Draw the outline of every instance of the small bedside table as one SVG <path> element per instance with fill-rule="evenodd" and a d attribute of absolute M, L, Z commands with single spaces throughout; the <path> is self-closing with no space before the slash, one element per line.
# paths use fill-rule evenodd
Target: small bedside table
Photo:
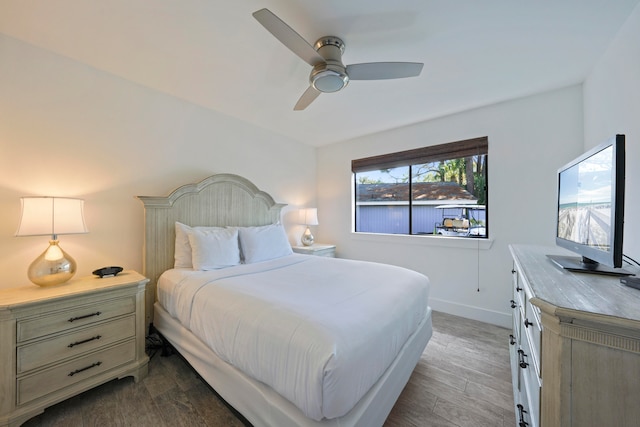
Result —
<path fill-rule="evenodd" d="M 292 248 L 294 253 L 309 255 L 331 257 L 335 257 L 335 251 L 336 247 L 335 245 L 319 244 L 315 244 L 311 246 L 293 246 Z"/>
<path fill-rule="evenodd" d="M 63 284 L 50 287 L 29 286 L 0 290 L 0 395 L 0 426 L 17 426 L 54 404 L 113 379 L 132 376 L 138 381 L 146 376 L 148 360 L 145 350 L 145 290 L 148 279 L 134 271 L 124 271 L 114 277 L 99 278 L 95 276 L 73 279 Z"/>

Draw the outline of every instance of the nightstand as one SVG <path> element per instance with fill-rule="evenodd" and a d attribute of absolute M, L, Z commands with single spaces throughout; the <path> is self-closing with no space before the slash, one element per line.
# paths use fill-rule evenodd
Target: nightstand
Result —
<path fill-rule="evenodd" d="M 138 381 L 146 376 L 148 359 L 145 353 L 145 289 L 148 279 L 134 271 L 125 271 L 114 277 L 99 278 L 95 276 L 75 279 L 60 285 L 49 287 L 32 286 L 0 290 L 0 426 L 17 426 L 43 411 L 47 407 L 113 379 L 132 376 Z"/>
<path fill-rule="evenodd" d="M 331 257 L 335 257 L 335 251 L 336 247 L 335 245 L 319 244 L 315 244 L 311 246 L 293 246 L 292 248 L 294 253 L 302 254 L 320 256 Z"/>

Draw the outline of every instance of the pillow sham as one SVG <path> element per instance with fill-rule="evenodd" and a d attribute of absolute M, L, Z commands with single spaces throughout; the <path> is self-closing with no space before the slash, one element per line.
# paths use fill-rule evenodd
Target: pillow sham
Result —
<path fill-rule="evenodd" d="M 193 268 L 192 259 L 192 249 L 188 237 L 188 233 L 192 230 L 196 229 L 201 230 L 217 230 L 226 229 L 223 227 L 208 227 L 202 226 L 192 227 L 176 221 L 175 224 L 175 238 L 174 261 L 174 268 Z"/>
<path fill-rule="evenodd" d="M 238 231 L 233 229 L 226 229 L 210 230 L 193 228 L 187 234 L 192 253 L 192 264 L 194 270 L 215 270 L 240 264 L 240 255 L 238 243 Z"/>
<path fill-rule="evenodd" d="M 288 240 L 284 227 L 280 224 L 272 224 L 272 225 L 253 227 L 237 227 L 239 235 L 240 247 L 244 259 L 244 263 L 248 264 L 277 258 L 292 254 L 293 252 Z"/>

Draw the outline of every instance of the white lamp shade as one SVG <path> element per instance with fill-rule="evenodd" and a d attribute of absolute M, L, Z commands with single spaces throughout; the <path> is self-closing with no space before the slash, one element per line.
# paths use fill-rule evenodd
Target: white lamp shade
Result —
<path fill-rule="evenodd" d="M 46 197 L 21 197 L 22 213 L 20 223 L 16 235 L 21 236 L 55 235 L 87 233 L 88 231 L 85 223 L 83 209 L 84 202 L 82 199 L 70 198 Z"/>
<path fill-rule="evenodd" d="M 317 208 L 309 208 L 305 209 L 301 209 L 301 219 L 303 224 L 308 225 L 318 225 Z"/>

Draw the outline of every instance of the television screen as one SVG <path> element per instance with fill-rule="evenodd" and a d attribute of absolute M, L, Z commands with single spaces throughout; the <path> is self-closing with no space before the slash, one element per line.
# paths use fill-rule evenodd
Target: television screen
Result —
<path fill-rule="evenodd" d="M 582 258 L 568 257 L 550 257 L 559 265 L 570 270 L 607 274 L 630 274 L 616 269 L 622 266 L 622 250 L 623 228 L 625 152 L 624 145 L 624 134 L 616 137 L 596 147 L 559 169 L 558 176 L 557 232 L 555 243 L 582 256 Z"/>
<path fill-rule="evenodd" d="M 611 251 L 611 230 L 612 184 L 611 173 L 613 150 L 613 146 L 608 146 L 587 159 L 566 169 L 560 173 L 558 217 L 558 237 L 605 251 Z"/>

